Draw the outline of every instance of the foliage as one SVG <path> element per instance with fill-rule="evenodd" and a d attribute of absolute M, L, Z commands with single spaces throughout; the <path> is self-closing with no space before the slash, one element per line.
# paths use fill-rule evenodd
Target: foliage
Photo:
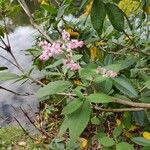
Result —
<path fill-rule="evenodd" d="M 25 148 L 28 149 L 38 148 L 38 144 L 35 144 L 33 140 L 32 140 L 26 135 L 25 134 L 22 129 L 15 127 L 11 126 L 13 127 L 5 127 L 0 129 L 0 148 L 1 150 L 12 149 L 20 149 L 20 150 Z"/>
<path fill-rule="evenodd" d="M 95 137 L 98 147 L 105 148 L 109 147 L 113 149 L 122 150 L 126 148 L 133 150 L 134 143 L 143 146 L 149 146 L 149 139 L 145 139 L 147 135 L 143 137 L 136 137 L 142 134 L 140 130 L 148 132 L 150 123 L 149 114 L 149 102 L 150 94 L 149 83 L 150 79 L 149 50 L 149 4 L 147 0 L 137 1 L 140 5 L 135 14 L 128 15 L 120 6 L 123 1 L 88 0 L 78 1 L 66 0 L 60 1 L 56 4 L 49 2 L 42 2 L 38 11 L 33 14 L 35 23 L 39 24 L 44 22 L 44 28 L 49 38 L 46 39 L 45 33 L 37 38 L 37 42 L 34 48 L 27 50 L 34 58 L 33 64 L 34 68 L 39 69 L 43 74 L 43 79 L 46 80 L 46 84 L 39 82 L 31 77 L 32 69 L 27 73 L 22 72 L 23 74 L 20 78 L 26 78 L 38 83 L 43 86 L 35 93 L 40 101 L 45 100 L 49 101 L 53 106 L 57 101 L 61 106 L 61 118 L 64 117 L 59 133 L 60 139 L 55 138 L 49 146 L 54 149 L 74 149 L 79 147 L 79 137 L 89 138 L 93 142 L 91 138 Z M 109 122 L 113 123 L 111 130 L 105 126 Z M 83 12 L 87 4 L 90 8 L 87 13 Z M 4 38 L 5 31 L 0 30 L 0 36 Z M 94 129 L 92 135 L 88 129 L 91 125 Z M 7 74 L 8 79 L 12 79 L 13 74 Z M 117 126 L 115 122 L 118 118 L 121 123 Z M 138 132 L 132 133 L 137 129 L 133 129 L 133 126 L 138 128 Z M 84 136 L 88 131 L 89 137 Z M 114 112 L 122 112 L 118 115 Z M 142 19 L 143 14 L 147 17 Z M 32 25 L 36 27 L 32 20 Z M 5 71 L 0 71 L 2 74 Z M 62 140 L 67 140 L 66 143 Z M 103 133 L 104 131 L 109 133 Z"/>

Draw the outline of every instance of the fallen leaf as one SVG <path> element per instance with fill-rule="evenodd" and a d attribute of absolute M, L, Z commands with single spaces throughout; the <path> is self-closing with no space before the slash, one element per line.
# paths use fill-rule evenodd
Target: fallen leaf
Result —
<path fill-rule="evenodd" d="M 150 140 L 150 133 L 148 132 L 143 132 L 143 137 L 148 140 Z"/>
<path fill-rule="evenodd" d="M 17 143 L 19 144 L 17 145 L 25 147 L 27 144 L 26 142 L 22 141 Z"/>
<path fill-rule="evenodd" d="M 121 125 L 121 120 L 117 119 L 116 120 L 116 125 L 119 126 Z"/>
<path fill-rule="evenodd" d="M 87 150 L 88 148 L 88 141 L 84 138 L 80 138 L 80 149 L 83 150 Z"/>

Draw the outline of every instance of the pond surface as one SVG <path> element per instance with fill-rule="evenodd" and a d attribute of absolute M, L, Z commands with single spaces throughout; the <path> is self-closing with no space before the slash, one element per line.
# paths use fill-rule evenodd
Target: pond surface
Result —
<path fill-rule="evenodd" d="M 31 126 L 28 119 L 23 115 L 23 113 L 20 108 L 21 107 L 28 112 L 28 115 L 32 118 L 34 115 L 38 110 L 38 102 L 35 96 L 34 95 L 30 96 L 18 96 L 6 91 L 0 89 L 0 116 L 1 114 L 0 121 L 0 126 L 5 126 L 9 124 L 16 124 L 13 117 L 17 118 L 22 125 L 28 128 Z M 10 44 L 11 42 L 12 51 L 17 59 L 18 61 L 25 70 L 29 70 L 31 68 L 32 58 L 26 55 L 24 50 L 31 48 L 34 43 L 34 36 L 38 33 L 33 28 L 26 26 L 21 26 L 16 28 L 13 32 L 9 34 Z M 6 81 L 4 82 L 0 82 L 0 85 L 6 88 L 14 91 L 21 94 L 26 92 L 33 93 L 38 89 L 37 85 L 30 82 L 26 82 L 26 83 L 21 85 L 20 82 L 14 83 L 14 81 Z M 0 59 L 0 66 L 4 66 L 8 68 L 11 72 L 13 72 L 17 74 L 20 74 L 19 70 L 12 65 L 8 62 L 1 58 Z M 0 49 L 0 54 L 9 59 L 11 59 L 11 58 L 8 53 L 7 54 L 4 50 Z M 38 77 L 39 73 L 37 71 L 33 73 L 34 78 Z"/>

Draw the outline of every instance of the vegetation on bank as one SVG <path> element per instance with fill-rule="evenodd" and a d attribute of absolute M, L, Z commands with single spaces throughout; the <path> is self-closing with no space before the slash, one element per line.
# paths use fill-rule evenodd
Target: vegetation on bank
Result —
<path fill-rule="evenodd" d="M 87 150 L 110 149 L 123 150 L 126 148 L 130 150 L 137 149 L 145 150 L 150 148 L 150 121 L 149 117 L 150 101 L 150 37 L 150 22 L 149 18 L 150 12 L 150 4 L 148 0 L 84 0 L 80 1 L 68 0 L 60 1 L 62 0 L 52 1 L 47 0 L 39 1 L 39 8 L 32 14 L 25 0 L 18 0 L 18 5 L 6 0 L 0 0 L 0 16 L 3 20 L 4 24 L 0 26 L 0 37 L 1 43 L 0 47 L 7 52 L 12 57 L 13 61 L 4 58 L 20 70 L 21 74 L 15 74 L 10 72 L 5 68 L 1 66 L 0 77 L 0 81 L 11 80 L 24 83 L 28 80 L 42 86 L 39 90 L 30 94 L 35 94 L 40 102 L 41 108 L 40 112 L 33 121 L 29 118 L 27 113 L 22 110 L 24 114 L 39 132 L 43 136 L 36 138 L 29 134 L 31 139 L 31 146 L 35 146 L 36 141 L 42 141 L 40 147 L 45 146 L 46 149 L 62 150 L 65 149 L 69 150 L 78 149 Z M 33 57 L 33 64 L 31 70 L 24 70 L 13 53 L 9 39 L 6 23 L 6 18 L 12 18 L 22 8 L 28 17 L 32 26 L 40 32 L 39 36 L 35 37 L 36 43 L 32 48 L 25 51 Z M 38 69 L 44 76 L 40 79 L 35 79 L 32 75 L 33 69 Z M 16 93 L 2 86 L 1 89 L 20 95 L 24 96 L 29 94 Z M 13 140 L 8 138 L 8 144 L 12 145 Z M 28 134 L 28 132 L 24 130 L 24 133 Z M 2 128 L 1 132 L 5 135 Z M 19 137 L 22 132 L 19 132 Z M 23 141 L 28 144 L 28 141 Z"/>

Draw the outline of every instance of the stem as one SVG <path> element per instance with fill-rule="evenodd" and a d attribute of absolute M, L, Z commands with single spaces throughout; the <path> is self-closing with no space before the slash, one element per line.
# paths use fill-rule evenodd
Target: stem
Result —
<path fill-rule="evenodd" d="M 5 48 L 0 45 L 0 49 L 1 48 L 5 50 L 7 48 Z"/>
<path fill-rule="evenodd" d="M 18 62 L 16 58 L 12 52 L 10 43 L 8 35 L 8 33 L 6 25 L 6 21 L 5 21 L 4 22 L 6 34 L 8 45 L 4 42 L 8 50 L 7 51 L 11 56 L 13 59 L 15 63 L 14 63 L 6 58 L 2 56 L 0 56 L 1 57 L 3 58 L 15 66 L 22 72 L 24 76 L 28 78 L 34 82 L 41 85 L 41 86 L 45 86 L 44 85 L 41 81 L 35 79 L 29 75 L 25 73 L 24 69 L 22 67 Z M 5 19 L 5 18 L 4 16 L 4 21 Z"/>
<path fill-rule="evenodd" d="M 21 107 L 19 108 L 21 109 L 23 113 L 32 125 L 40 132 L 46 137 L 49 138 L 51 137 L 44 129 L 40 127 L 40 128 L 36 126 L 32 120 L 29 116 L 27 112 Z"/>
<path fill-rule="evenodd" d="M 139 108 L 149 108 L 150 110 L 150 104 L 143 103 L 139 103 L 130 101 L 123 100 L 118 98 L 112 98 L 112 102 L 120 104 L 134 107 Z"/>
<path fill-rule="evenodd" d="M 123 32 L 128 38 L 132 43 L 135 49 L 137 50 L 138 49 L 135 43 L 125 31 L 123 29 Z"/>
<path fill-rule="evenodd" d="M 150 104 L 144 103 L 140 103 L 129 101 L 124 100 L 122 99 L 111 97 L 112 98 L 112 102 L 124 105 L 129 106 L 136 108 L 145 108 L 150 109 Z M 68 93 L 59 93 L 56 95 L 70 96 L 76 97 L 77 95 L 76 94 Z M 87 94 L 83 94 L 85 96 L 89 96 Z"/>
<path fill-rule="evenodd" d="M 21 128 L 27 136 L 29 136 L 32 140 L 36 140 L 34 138 L 30 136 L 30 135 L 26 130 L 25 128 L 24 130 L 24 128 L 16 117 L 14 117 L 14 118 Z"/>
<path fill-rule="evenodd" d="M 1 55 L 0 56 L 0 57 L 6 60 L 13 65 L 18 68 L 18 66 L 10 60 L 5 57 Z"/>
<path fill-rule="evenodd" d="M 128 108 L 114 109 L 109 109 L 108 107 L 108 109 L 95 106 L 94 109 L 101 111 L 110 112 L 133 112 L 146 110 L 143 108 Z"/>
<path fill-rule="evenodd" d="M 1 37 L 0 38 L 0 39 L 4 45 L 6 48 L 7 46 L 7 45 Z M 4 49 L 5 49 L 5 48 L 4 47 Z"/>
<path fill-rule="evenodd" d="M 8 35 L 8 32 L 6 22 L 6 17 L 4 13 L 3 17 L 4 17 L 3 21 L 4 19 L 4 24 L 6 36 L 8 44 L 8 45 L 5 43 L 8 49 L 9 52 L 11 46 L 10 43 Z"/>
<path fill-rule="evenodd" d="M 34 95 L 32 94 L 28 94 L 30 93 L 23 94 L 17 93 L 11 90 L 4 87 L 0 86 L 0 89 L 7 91 L 16 95 L 21 96 L 25 96 Z"/>

